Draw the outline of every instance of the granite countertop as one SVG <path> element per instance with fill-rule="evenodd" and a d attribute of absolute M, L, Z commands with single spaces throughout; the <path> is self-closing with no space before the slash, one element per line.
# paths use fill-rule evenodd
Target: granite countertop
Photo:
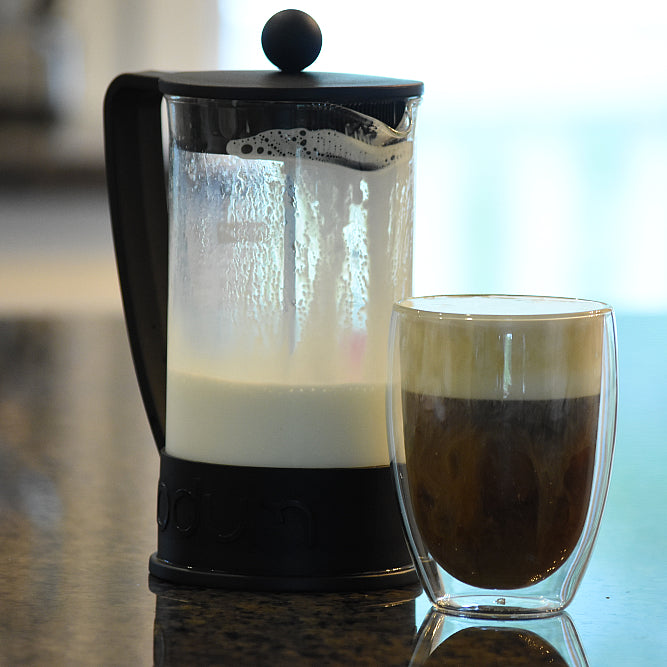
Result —
<path fill-rule="evenodd" d="M 667 317 L 619 317 L 619 346 L 621 362 L 621 408 L 615 465 L 607 509 L 590 567 L 568 614 L 542 625 L 528 621 L 503 628 L 433 614 L 420 588 L 327 594 L 241 592 L 178 586 L 148 577 L 148 559 L 156 544 L 155 510 L 158 460 L 133 373 L 123 323 L 117 314 L 102 316 L 0 318 L 0 617 L 0 665 L 164 665 L 209 664 L 257 665 L 566 664 L 547 650 L 558 627 L 568 626 L 590 665 L 661 664 L 667 657 L 664 555 L 667 545 L 663 514 L 667 501 L 665 478 L 667 419 L 663 404 L 667 389 L 667 356 L 662 351 L 667 337 Z"/>

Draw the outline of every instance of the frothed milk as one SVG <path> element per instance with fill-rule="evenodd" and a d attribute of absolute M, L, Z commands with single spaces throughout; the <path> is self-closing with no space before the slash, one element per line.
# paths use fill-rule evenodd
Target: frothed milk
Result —
<path fill-rule="evenodd" d="M 166 450 L 173 455 L 194 460 L 236 465 L 287 467 L 358 467 L 388 465 L 384 411 L 386 342 L 392 302 L 409 295 L 412 269 L 412 143 L 410 131 L 416 104 L 410 101 L 399 129 L 389 128 L 361 114 L 338 108 L 332 111 L 352 120 L 359 132 L 305 129 L 273 130 L 228 142 L 226 154 L 198 154 L 172 147 L 176 171 L 183 176 L 172 184 Z"/>

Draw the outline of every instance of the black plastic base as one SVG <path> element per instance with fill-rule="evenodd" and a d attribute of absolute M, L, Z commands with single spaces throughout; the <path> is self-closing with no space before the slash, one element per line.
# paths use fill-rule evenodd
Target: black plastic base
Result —
<path fill-rule="evenodd" d="M 155 552 L 149 559 L 149 572 L 156 577 L 177 584 L 234 590 L 259 591 L 323 592 L 328 591 L 365 591 L 400 588 L 416 584 L 415 570 L 412 566 L 399 570 L 365 574 L 312 577 L 282 576 L 265 576 L 238 574 L 216 571 L 208 571 L 176 566 L 161 560 Z"/>
<path fill-rule="evenodd" d="M 158 500 L 158 551 L 150 558 L 149 569 L 154 576 L 181 584 L 252 590 L 328 591 L 365 590 L 399 587 L 416 583 L 417 579 L 403 535 L 399 512 L 389 467 L 337 469 L 287 469 L 229 466 L 195 462 L 171 457 L 162 451 Z"/>

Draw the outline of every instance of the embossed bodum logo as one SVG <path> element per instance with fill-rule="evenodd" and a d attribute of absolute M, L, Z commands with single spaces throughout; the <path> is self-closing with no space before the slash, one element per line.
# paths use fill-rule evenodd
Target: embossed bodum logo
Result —
<path fill-rule="evenodd" d="M 157 511 L 157 522 L 159 531 L 176 530 L 183 536 L 193 535 L 201 530 L 212 532 L 219 543 L 234 543 L 249 533 L 257 543 L 274 542 L 286 542 L 308 549 L 316 548 L 317 543 L 315 514 L 302 500 L 290 498 L 270 498 L 258 503 L 251 503 L 248 496 L 217 490 L 200 492 L 196 480 L 193 488 L 186 488 L 181 485 L 173 491 L 162 480 L 158 486 Z"/>

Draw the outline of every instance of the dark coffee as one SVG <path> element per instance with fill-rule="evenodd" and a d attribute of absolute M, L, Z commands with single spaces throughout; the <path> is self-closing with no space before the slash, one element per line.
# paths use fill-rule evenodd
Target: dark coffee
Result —
<path fill-rule="evenodd" d="M 573 551 L 584 526 L 591 492 L 598 422 L 599 396 L 550 400 L 489 400 L 444 398 L 403 391 L 403 401 L 406 459 L 411 498 L 418 527 L 430 553 L 447 572 L 466 584 L 489 589 L 517 589 L 537 583 L 557 570 Z"/>

